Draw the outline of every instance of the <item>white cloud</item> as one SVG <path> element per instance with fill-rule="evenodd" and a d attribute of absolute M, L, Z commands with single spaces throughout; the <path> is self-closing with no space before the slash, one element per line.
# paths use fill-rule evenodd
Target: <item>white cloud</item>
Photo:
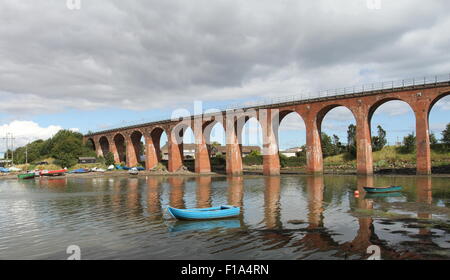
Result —
<path fill-rule="evenodd" d="M 345 122 L 345 123 L 349 122 L 354 123 L 355 119 L 353 114 L 348 108 L 341 106 L 333 109 L 328 112 L 325 116 L 322 123 L 325 123 L 329 121 L 336 122 Z"/>
<path fill-rule="evenodd" d="M 303 120 L 300 116 L 295 113 L 290 113 L 284 118 L 280 124 L 279 129 L 279 131 L 301 131 L 305 130 L 305 124 Z"/>
<path fill-rule="evenodd" d="M 403 101 L 395 100 L 391 101 L 390 101 L 383 104 L 379 107 L 377 109 L 374 113 L 374 116 L 379 115 L 400 116 L 398 115 L 410 114 L 414 115 L 414 113 L 412 109 L 409 105 L 409 104 Z"/>
<path fill-rule="evenodd" d="M 442 110 L 446 110 L 446 111 L 450 110 L 450 96 L 446 96 L 438 101 L 434 106 Z"/>
<path fill-rule="evenodd" d="M 41 127 L 38 123 L 31 121 L 22 121 L 16 120 L 9 123 L 0 126 L 0 137 L 4 138 L 8 132 L 15 138 L 14 143 L 15 148 L 26 145 L 29 142 L 36 140 L 41 139 L 45 140 L 51 137 L 59 131 L 63 127 L 55 125 L 51 125 L 47 127 Z M 4 140 L 0 142 L 0 150 L 6 150 L 5 142 Z M 71 130 L 77 130 L 76 128 Z"/>

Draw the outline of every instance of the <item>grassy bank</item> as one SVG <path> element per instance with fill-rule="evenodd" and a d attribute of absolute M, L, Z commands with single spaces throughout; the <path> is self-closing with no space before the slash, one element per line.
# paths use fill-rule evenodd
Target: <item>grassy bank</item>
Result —
<path fill-rule="evenodd" d="M 381 173 L 394 173 L 415 174 L 416 162 L 416 153 L 402 153 L 398 147 L 388 146 L 381 150 L 373 153 L 373 157 L 374 171 Z M 324 171 L 332 173 L 354 173 L 356 169 L 356 159 L 352 158 L 349 154 L 346 153 L 324 158 Z M 431 150 L 431 158 L 433 169 L 433 173 L 443 173 L 450 174 L 450 151 L 442 151 Z M 306 172 L 306 167 L 305 160 L 298 158 L 289 158 L 289 161 L 284 161 L 285 165 L 282 169 L 287 171 Z M 252 159 L 252 161 L 244 160 L 244 169 L 250 171 L 262 170 L 262 157 L 258 160 Z"/>
<path fill-rule="evenodd" d="M 416 153 L 411 153 L 405 154 L 400 152 L 397 147 L 389 146 L 379 151 L 373 153 L 373 162 L 375 170 L 380 169 L 412 168 L 416 167 Z M 350 159 L 347 154 L 341 154 L 335 156 L 324 158 L 324 166 L 329 168 L 346 169 L 356 168 L 356 159 Z M 432 166 L 436 167 L 441 166 L 450 165 L 450 152 L 438 152 L 432 150 L 431 155 Z"/>

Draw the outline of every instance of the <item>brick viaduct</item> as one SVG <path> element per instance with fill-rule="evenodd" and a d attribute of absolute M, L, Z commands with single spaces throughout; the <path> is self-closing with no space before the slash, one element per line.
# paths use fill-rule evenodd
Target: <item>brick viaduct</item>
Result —
<path fill-rule="evenodd" d="M 84 141 L 92 141 L 98 156 L 102 156 L 109 152 L 113 153 L 116 162 L 121 162 L 125 157 L 127 166 L 135 166 L 138 162 L 139 149 L 141 136 L 145 138 L 145 156 L 146 170 L 154 167 L 161 161 L 160 142 L 161 135 L 164 131 L 168 138 L 168 171 L 174 172 L 181 168 L 183 164 L 182 134 L 189 127 L 193 128 L 196 146 L 195 157 L 195 172 L 200 173 L 207 173 L 211 171 L 210 159 L 208 146 L 211 129 L 217 123 L 222 123 L 227 139 L 226 170 L 229 175 L 242 175 L 242 164 L 240 138 L 243 124 L 252 117 L 256 118 L 261 125 L 263 133 L 263 171 L 265 175 L 280 175 L 280 164 L 278 154 L 278 125 L 287 114 L 295 112 L 304 120 L 306 127 L 306 137 L 307 169 L 309 173 L 323 173 L 323 161 L 320 134 L 322 121 L 327 113 L 335 107 L 344 106 L 351 111 L 356 121 L 357 163 L 357 173 L 363 175 L 373 175 L 373 166 L 371 136 L 371 118 L 378 107 L 384 103 L 393 100 L 400 100 L 408 103 L 415 115 L 416 125 L 417 174 L 426 175 L 431 173 L 430 145 L 429 134 L 429 114 L 433 106 L 437 101 L 450 93 L 450 81 L 427 84 L 395 87 L 350 94 L 330 96 L 305 100 L 300 100 L 245 108 L 238 112 L 220 111 L 214 113 L 192 116 L 188 118 L 166 120 L 91 133 L 84 136 Z"/>

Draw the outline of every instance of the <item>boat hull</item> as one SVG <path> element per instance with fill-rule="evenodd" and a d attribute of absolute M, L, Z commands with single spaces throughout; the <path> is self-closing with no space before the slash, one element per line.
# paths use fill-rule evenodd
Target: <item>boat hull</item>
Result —
<path fill-rule="evenodd" d="M 19 174 L 18 177 L 20 179 L 32 179 L 36 176 L 35 175 L 34 173 L 29 173 L 25 174 Z"/>
<path fill-rule="evenodd" d="M 381 188 L 373 187 L 364 187 L 364 190 L 368 193 L 383 193 L 398 192 L 402 190 L 402 187 L 400 186 L 393 186 L 389 187 L 385 187 Z"/>
<path fill-rule="evenodd" d="M 59 170 L 43 171 L 41 172 L 41 176 L 61 176 L 65 174 L 66 172 L 66 170 L 62 169 L 64 170 Z"/>
<path fill-rule="evenodd" d="M 240 208 L 238 207 L 225 205 L 225 206 L 214 207 L 208 208 L 184 209 L 180 209 L 174 208 L 169 206 L 167 209 L 170 214 L 175 218 L 182 220 L 202 220 L 221 219 L 239 216 L 240 212 Z"/>
<path fill-rule="evenodd" d="M 230 229 L 237 228 L 241 227 L 241 221 L 238 219 L 231 218 L 233 219 L 220 219 L 210 220 L 188 221 L 178 220 L 173 224 L 169 226 L 169 232 L 197 231 L 207 231 L 219 228 L 224 229 Z"/>

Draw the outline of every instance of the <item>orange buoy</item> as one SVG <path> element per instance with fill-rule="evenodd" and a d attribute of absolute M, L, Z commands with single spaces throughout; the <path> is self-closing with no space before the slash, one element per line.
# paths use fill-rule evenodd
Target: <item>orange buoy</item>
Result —
<path fill-rule="evenodd" d="M 359 197 L 359 192 L 357 189 L 354 193 L 355 198 L 356 197 Z"/>

